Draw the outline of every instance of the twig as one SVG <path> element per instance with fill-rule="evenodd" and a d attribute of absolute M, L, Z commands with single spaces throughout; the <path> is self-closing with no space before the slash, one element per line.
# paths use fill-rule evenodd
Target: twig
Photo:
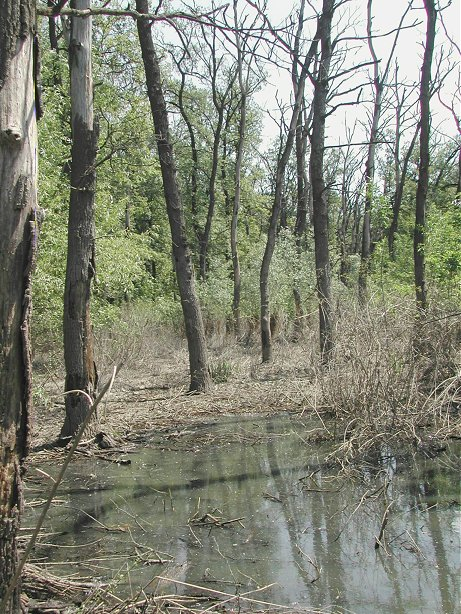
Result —
<path fill-rule="evenodd" d="M 390 509 L 395 501 L 391 501 L 386 508 L 385 512 L 384 512 L 381 524 L 380 531 L 378 536 L 375 540 L 375 547 L 374 545 L 375 550 L 379 549 L 380 545 L 384 547 L 383 542 L 383 537 L 386 526 L 388 521 Z"/>

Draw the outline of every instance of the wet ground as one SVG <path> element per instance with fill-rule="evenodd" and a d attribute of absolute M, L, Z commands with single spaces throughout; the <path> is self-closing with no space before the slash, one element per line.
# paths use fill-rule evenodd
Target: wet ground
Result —
<path fill-rule="evenodd" d="M 94 460 L 74 460 L 47 521 L 33 560 L 55 573 L 97 577 L 112 582 L 114 594 L 135 597 L 143 587 L 145 593 L 241 594 L 240 607 L 266 609 L 271 604 L 333 612 L 404 614 L 424 613 L 451 614 L 459 611 L 460 542 L 459 448 L 448 448 L 434 458 L 386 449 L 359 468 L 360 479 L 337 478 L 337 470 L 329 461 L 330 445 L 308 443 L 318 425 L 294 416 L 264 418 L 253 417 L 224 419 L 180 432 L 149 438 L 130 458 L 129 466 Z M 28 500 L 43 497 L 43 489 L 29 481 Z M 31 526 L 41 507 L 28 506 L 24 525 Z M 58 470 L 51 463 L 40 467 L 51 475 Z"/>

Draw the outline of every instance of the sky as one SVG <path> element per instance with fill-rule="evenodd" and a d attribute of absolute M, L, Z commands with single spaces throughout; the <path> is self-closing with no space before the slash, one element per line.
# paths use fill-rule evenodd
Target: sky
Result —
<path fill-rule="evenodd" d="M 403 31 L 399 38 L 395 54 L 399 63 L 399 75 L 410 82 L 418 82 L 424 50 L 423 44 L 425 36 L 426 18 L 422 0 L 414 0 L 412 9 L 404 22 L 409 25 L 416 21 L 420 23 L 416 27 Z M 276 98 L 288 101 L 291 90 L 291 81 L 288 71 L 273 68 L 269 70 L 270 85 L 257 95 L 256 100 L 261 107 L 267 111 L 264 122 L 264 138 L 266 142 L 275 136 L 278 130 L 274 121 L 270 119 L 269 113 L 275 116 L 280 115 L 277 109 Z M 407 5 L 406 0 L 373 0 L 373 32 L 381 34 L 391 31 L 396 28 Z M 460 8 L 461 0 L 441 0 L 445 7 L 443 13 L 443 25 L 439 17 L 436 44 L 436 56 L 441 53 L 442 45 L 447 52 L 449 45 L 443 28 L 444 24 L 451 38 L 460 46 Z M 352 126 L 356 119 L 366 121 L 363 105 L 361 105 L 356 107 L 350 106 L 344 107 L 329 118 L 327 126 L 327 140 L 344 140 L 345 125 Z M 366 0 L 351 0 L 342 8 L 340 24 L 344 25 L 349 21 L 348 34 L 355 32 L 361 36 L 366 36 Z M 452 116 L 439 102 L 436 95 L 432 98 L 433 127 L 443 135 L 452 138 L 458 133 Z M 441 98 L 446 103 L 451 104 L 460 80 L 459 56 L 456 50 L 452 48 L 449 57 L 444 60 L 444 67 L 449 62 L 458 64 L 446 80 L 441 91 Z M 299 5 L 299 1 L 287 0 L 268 0 L 268 9 L 267 14 L 273 25 L 281 24 L 286 18 L 291 8 Z M 394 38 L 394 34 L 374 40 L 378 57 L 387 58 Z M 354 60 L 358 63 L 371 59 L 365 39 L 360 45 Z M 357 84 L 362 83 L 369 96 L 367 72 L 358 72 L 350 76 Z M 316 7 L 321 7 L 321 0 L 313 0 L 312 4 Z M 458 89 L 457 113 L 460 114 Z M 305 12 L 312 13 L 311 9 L 307 7 Z M 361 132 L 358 127 L 357 136 Z"/>

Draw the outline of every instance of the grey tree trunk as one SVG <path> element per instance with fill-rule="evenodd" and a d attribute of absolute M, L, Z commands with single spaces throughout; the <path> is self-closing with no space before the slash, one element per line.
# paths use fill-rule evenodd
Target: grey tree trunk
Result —
<path fill-rule="evenodd" d="M 431 68 L 434 49 L 436 24 L 437 15 L 434 0 L 423 0 L 427 17 L 427 24 L 425 48 L 421 74 L 420 97 L 420 142 L 419 173 L 416 197 L 414 240 L 414 271 L 416 302 L 419 309 L 423 310 L 427 309 L 427 295 L 425 273 L 425 250 L 426 214 L 426 206 L 429 181 L 429 168 L 430 156 L 429 151 L 430 129 Z"/>
<path fill-rule="evenodd" d="M 8 590 L 15 573 L 17 562 L 17 539 L 23 506 L 23 494 L 22 477 L 25 469 L 24 462 L 28 452 L 31 403 L 31 354 L 30 343 L 31 277 L 35 259 L 39 225 L 36 188 L 37 174 L 37 143 L 34 80 L 34 67 L 35 1 L 21 0 L 16 2 L 1 2 L 0 7 L 0 275 L 0 534 L 0 611 L 4 614 L 15 614 L 20 611 L 20 585 Z"/>
<path fill-rule="evenodd" d="M 153 43 L 150 24 L 144 20 L 138 20 L 137 27 L 145 71 L 147 88 L 154 124 L 156 140 L 162 173 L 164 192 L 172 237 L 174 262 L 184 318 L 189 354 L 190 374 L 191 378 L 190 391 L 205 391 L 210 387 L 211 381 L 202 315 L 195 287 L 193 264 L 187 240 L 183 209 L 179 189 L 172 145 L 170 140 L 167 109 L 163 92 L 160 67 Z M 148 0 L 136 0 L 136 11 L 143 13 L 148 13 Z"/>
<path fill-rule="evenodd" d="M 398 225 L 401 207 L 403 199 L 403 194 L 408 167 L 419 132 L 419 124 L 418 124 L 403 160 L 403 164 L 400 172 L 396 172 L 396 181 L 395 190 L 392 203 L 392 217 L 388 232 L 388 249 L 391 260 L 395 260 L 396 256 L 395 249 L 395 239 L 398 229 Z M 400 155 L 399 159 L 395 161 L 396 166 L 400 164 Z"/>
<path fill-rule="evenodd" d="M 249 67 L 245 80 L 243 73 L 243 56 L 240 35 L 238 31 L 237 0 L 234 0 L 233 5 L 237 54 L 237 59 L 238 81 L 240 90 L 238 134 L 236 150 L 234 192 L 231 220 L 230 238 L 233 281 L 233 297 L 232 308 L 234 333 L 238 339 L 241 335 L 240 301 L 241 293 L 241 277 L 239 256 L 238 249 L 238 219 L 240 207 L 241 195 L 241 172 L 243 159 L 246 129 L 247 106 L 247 102 L 249 87 Z"/>
<path fill-rule="evenodd" d="M 72 437 L 85 419 L 92 400 L 96 397 L 97 373 L 94 358 L 94 344 L 90 313 L 91 282 L 95 272 L 95 237 L 94 204 L 96 177 L 95 168 L 98 134 L 94 121 L 93 106 L 93 86 L 91 56 L 92 46 L 92 18 L 72 17 L 71 34 L 69 54 L 71 93 L 72 149 L 71 174 L 71 185 L 68 230 L 68 244 L 64 304 L 64 355 L 66 372 L 65 391 L 79 390 L 85 393 L 78 392 L 65 395 L 66 414 L 60 437 Z M 90 8 L 90 0 L 73 0 L 72 7 L 78 9 Z"/>
<path fill-rule="evenodd" d="M 310 172 L 313 197 L 313 219 L 315 246 L 315 255 L 319 312 L 320 347 L 322 358 L 327 361 L 333 347 L 332 333 L 333 329 L 332 297 L 331 292 L 331 274 L 329 252 L 329 222 L 328 203 L 324 177 L 324 155 L 326 107 L 328 91 L 328 79 L 332 54 L 331 35 L 332 20 L 335 8 L 335 0 L 323 0 L 322 14 L 319 21 L 319 35 L 321 47 L 321 56 L 317 75 L 314 83 L 313 116 L 311 142 Z"/>
<path fill-rule="evenodd" d="M 302 66 L 299 78 L 297 90 L 285 146 L 278 159 L 275 182 L 275 192 L 267 236 L 267 240 L 260 271 L 260 316 L 261 338 L 262 362 L 269 362 L 272 358 L 272 339 L 270 323 L 270 310 L 269 277 L 270 266 L 275 247 L 277 225 L 282 207 L 284 177 L 287 164 L 293 148 L 298 122 L 298 118 L 304 95 L 305 82 L 307 77 L 310 65 L 317 51 L 319 27 L 318 27 Z"/>

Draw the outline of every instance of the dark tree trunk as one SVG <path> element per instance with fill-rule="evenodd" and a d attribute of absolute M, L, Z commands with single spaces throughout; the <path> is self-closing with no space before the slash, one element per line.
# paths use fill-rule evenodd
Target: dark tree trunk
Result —
<path fill-rule="evenodd" d="M 231 221 L 230 237 L 233 279 L 233 298 L 232 307 L 234 331 L 237 338 L 240 338 L 241 334 L 240 300 L 241 292 L 241 277 L 239 256 L 238 249 L 238 218 L 240 206 L 241 194 L 241 173 L 243 158 L 246 129 L 247 103 L 249 79 L 244 80 L 243 71 L 243 61 L 240 34 L 236 32 L 238 82 L 240 91 L 238 135 L 235 165 L 235 173 L 234 194 Z M 235 25 L 237 30 L 238 25 L 237 14 L 237 1 L 234 0 L 233 8 Z"/>
<path fill-rule="evenodd" d="M 270 326 L 270 310 L 269 277 L 270 266 L 275 247 L 277 226 L 282 206 L 284 177 L 287 164 L 292 151 L 298 123 L 298 116 L 303 102 L 305 83 L 310 65 L 315 55 L 318 45 L 318 35 L 319 27 L 316 32 L 304 61 L 298 83 L 298 87 L 287 137 L 285 145 L 278 159 L 275 181 L 275 192 L 267 236 L 267 240 L 260 271 L 260 314 L 262 362 L 269 362 L 272 358 L 272 340 Z"/>
<path fill-rule="evenodd" d="M 384 92 L 389 71 L 399 35 L 405 18 L 411 8 L 411 1 L 407 6 L 401 18 L 395 33 L 393 44 L 384 68 L 380 71 L 379 61 L 374 48 L 372 29 L 372 0 L 367 1 L 367 42 L 373 62 L 373 68 L 374 104 L 369 139 L 368 152 L 365 169 L 365 203 L 363 219 L 361 258 L 358 283 L 359 300 L 363 304 L 367 298 L 368 292 L 368 278 L 370 270 L 370 259 L 372 251 L 371 230 L 371 211 L 373 200 L 376 152 L 380 121 L 382 110 Z"/>
<path fill-rule="evenodd" d="M 34 80 L 34 65 L 35 3 L 31 0 L 22 0 L 15 2 L 1 2 L 0 7 L 0 288 L 0 541 L 0 611 L 4 614 L 15 614 L 21 611 L 20 598 L 20 584 L 8 591 L 16 571 L 17 561 L 17 539 L 23 506 L 23 485 L 24 461 L 28 453 L 31 404 L 31 354 L 30 343 L 31 275 L 35 259 L 39 225 L 36 188 L 37 170 L 37 145 Z"/>
<path fill-rule="evenodd" d="M 332 54 L 331 37 L 331 28 L 335 5 L 335 0 L 323 0 L 322 14 L 319 21 L 319 35 L 321 46 L 321 56 L 317 75 L 314 86 L 313 115 L 311 142 L 310 172 L 313 197 L 313 217 L 315 248 L 315 255 L 319 309 L 320 346 L 322 358 L 326 361 L 333 347 L 332 333 L 333 325 L 331 286 L 331 274 L 329 256 L 329 223 L 328 202 L 324 178 L 324 153 L 326 106 L 328 91 L 328 79 Z"/>
<path fill-rule="evenodd" d="M 211 379 L 208 361 L 204 327 L 200 307 L 195 288 L 194 273 L 191 255 L 188 245 L 182 204 L 178 184 L 173 150 L 170 139 L 167 110 L 162 85 L 159 62 L 154 47 L 151 31 L 151 24 L 143 20 L 138 20 L 137 25 L 145 71 L 147 88 L 154 124 L 156 140 L 162 173 L 164 192 L 172 237 L 174 262 L 183 312 L 189 352 L 190 376 L 191 376 L 190 391 L 205 391 L 210 387 Z M 143 13 L 148 13 L 148 0 L 136 0 L 136 10 Z"/>
<path fill-rule="evenodd" d="M 96 177 L 95 168 L 98 134 L 94 124 L 92 67 L 91 62 L 92 40 L 92 17 L 81 18 L 73 16 L 69 49 L 71 92 L 72 141 L 71 186 L 68 231 L 68 246 L 64 303 L 64 353 L 66 373 L 65 391 L 82 391 L 65 395 L 66 414 L 60 437 L 70 437 L 74 435 L 86 417 L 89 407 L 96 396 L 97 384 L 97 374 L 94 358 L 94 344 L 90 313 L 91 282 L 95 272 L 95 237 L 94 204 Z M 90 0 L 74 0 L 71 5 L 77 9 L 90 8 Z"/>
<path fill-rule="evenodd" d="M 434 0 L 423 0 L 427 16 L 427 24 L 425 48 L 421 74 L 420 97 L 420 149 L 419 172 L 416 201 L 414 237 L 414 269 L 416 300 L 418 308 L 424 311 L 427 307 L 427 295 L 425 273 L 425 244 L 426 222 L 426 206 L 429 181 L 429 166 L 430 158 L 429 149 L 430 127 L 431 68 L 434 49 L 436 24 L 437 15 Z"/>
<path fill-rule="evenodd" d="M 396 173 L 396 183 L 394 195 L 392 202 L 392 217 L 388 232 L 388 249 L 391 260 L 395 260 L 395 239 L 398 229 L 398 224 L 403 197 L 404 187 L 409 163 L 419 132 L 419 123 L 405 156 L 401 171 L 402 172 Z M 396 160 L 395 164 L 400 164 L 400 160 Z"/>

